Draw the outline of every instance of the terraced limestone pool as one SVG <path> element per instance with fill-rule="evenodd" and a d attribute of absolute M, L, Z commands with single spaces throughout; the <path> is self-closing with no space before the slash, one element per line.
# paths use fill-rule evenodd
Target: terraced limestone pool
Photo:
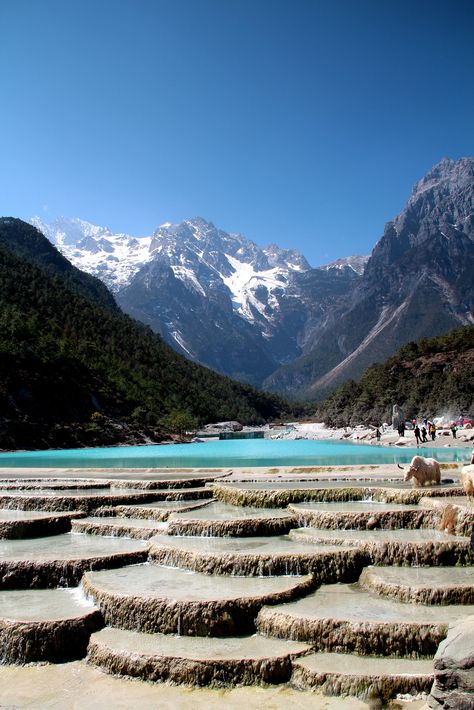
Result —
<path fill-rule="evenodd" d="M 0 665 L 1 702 L 13 707 L 26 707 L 24 678 L 34 696 L 28 707 L 69 707 L 72 691 L 82 700 L 89 682 L 95 691 L 90 707 L 109 707 L 100 689 L 120 688 L 123 695 L 112 707 L 161 706 L 172 691 L 166 682 L 207 688 L 205 707 L 228 707 L 225 687 L 251 685 L 240 707 L 279 707 L 261 684 L 278 683 L 280 696 L 297 708 L 382 708 L 399 693 L 430 693 L 437 671 L 432 659 L 453 621 L 467 628 L 466 644 L 471 658 L 474 634 L 473 553 L 465 530 L 470 519 L 466 505 L 452 505 L 461 496 L 455 467 L 446 475 L 454 482 L 416 491 L 401 481 L 395 466 L 375 468 L 371 465 L 334 471 L 325 467 L 323 482 L 313 467 L 311 481 L 303 469 L 279 478 L 281 470 L 234 474 L 209 486 L 183 477 L 181 489 L 158 489 L 154 471 L 135 472 L 131 483 L 123 478 L 117 487 L 107 480 L 88 496 L 77 477 L 69 496 L 50 477 L 45 495 L 32 484 L 33 494 L 6 484 L 1 498 L 6 508 L 0 532 L 18 538 L 0 540 Z M 84 689 L 61 688 L 59 705 L 49 705 L 39 688 L 31 690 L 32 663 L 38 663 L 43 678 L 68 677 L 66 667 L 83 680 Z M 11 498 L 26 497 L 33 512 L 11 510 Z M 440 524 L 455 508 L 457 518 L 453 533 Z M 33 539 L 43 525 L 53 525 L 48 532 Z M 132 701 L 131 688 L 148 701 Z M 469 658 L 454 666 L 469 671 Z M 67 503 L 73 505 L 68 512 L 52 510 Z M 119 675 L 136 679 L 128 688 Z M 58 523 L 78 532 L 64 534 Z M 27 664 L 19 675 L 12 664 Z M 183 707 L 181 694 L 171 706 Z M 47 670 L 50 663 L 58 664 L 49 677 Z M 334 705 L 327 695 L 339 695 Z M 461 686 L 454 692 L 467 695 Z"/>
<path fill-rule="evenodd" d="M 314 441 L 310 440 L 284 441 L 257 439 L 232 441 L 212 441 L 204 443 L 150 446 L 143 446 L 6 453 L 0 454 L 0 467 L 40 467 L 105 468 L 110 467 L 129 468 L 174 467 L 184 468 L 237 466 L 242 467 L 293 466 L 380 464 L 407 463 L 419 450 L 412 448 L 391 448 L 336 441 Z M 467 461 L 469 457 L 468 449 L 431 448 L 423 448 L 423 456 L 434 456 L 440 461 Z"/>

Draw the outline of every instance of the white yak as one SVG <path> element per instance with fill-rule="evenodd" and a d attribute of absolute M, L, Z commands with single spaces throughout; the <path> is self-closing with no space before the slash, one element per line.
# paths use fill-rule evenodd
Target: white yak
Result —
<path fill-rule="evenodd" d="M 416 454 L 412 460 L 408 467 L 404 469 L 404 481 L 408 481 L 412 478 L 412 485 L 415 487 L 423 486 L 428 483 L 439 484 L 441 480 L 441 474 L 439 462 L 432 458 L 425 458 Z M 402 468 L 400 464 L 398 468 Z"/>

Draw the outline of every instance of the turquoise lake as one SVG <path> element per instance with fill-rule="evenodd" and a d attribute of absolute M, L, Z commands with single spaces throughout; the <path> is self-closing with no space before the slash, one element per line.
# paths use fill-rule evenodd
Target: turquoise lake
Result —
<path fill-rule="evenodd" d="M 440 448 L 390 448 L 345 442 L 300 440 L 296 441 L 255 440 L 215 441 L 201 443 L 80 449 L 6 453 L 0 454 L 0 467 L 21 467 L 48 468 L 53 467 L 92 468 L 202 468 L 290 466 L 349 465 L 399 463 L 408 463 L 414 454 L 420 453 L 427 457 L 434 457 L 441 462 L 464 462 L 470 459 L 470 449 Z"/>

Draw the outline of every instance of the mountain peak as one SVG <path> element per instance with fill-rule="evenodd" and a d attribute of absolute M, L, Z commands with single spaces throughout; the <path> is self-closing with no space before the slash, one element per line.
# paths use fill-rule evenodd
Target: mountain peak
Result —
<path fill-rule="evenodd" d="M 112 291 L 116 292 L 129 280 L 142 264 L 151 258 L 150 249 L 151 237 L 135 237 L 123 233 L 115 234 L 107 227 L 103 227 L 77 217 L 70 217 L 60 216 L 49 223 L 45 222 L 38 216 L 31 218 L 30 223 L 46 236 L 50 242 L 56 246 L 67 259 L 80 269 L 101 279 Z"/>
<path fill-rule="evenodd" d="M 435 165 L 427 172 L 425 176 L 415 183 L 408 204 L 412 204 L 423 194 L 431 190 L 442 189 L 450 193 L 454 193 L 458 191 L 472 186 L 474 179 L 474 158 L 470 157 L 464 157 L 457 159 L 451 159 L 445 156 L 440 162 Z"/>
<path fill-rule="evenodd" d="M 361 276 L 363 273 L 370 257 L 361 255 L 354 255 L 343 258 L 341 258 L 326 264 L 319 267 L 319 269 L 326 271 L 335 270 L 352 269 L 357 275 Z"/>

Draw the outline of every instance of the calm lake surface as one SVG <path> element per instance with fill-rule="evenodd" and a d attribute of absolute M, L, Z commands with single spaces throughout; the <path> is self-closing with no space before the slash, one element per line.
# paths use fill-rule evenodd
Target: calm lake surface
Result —
<path fill-rule="evenodd" d="M 396 463 L 405 463 L 410 461 L 413 455 L 419 453 L 427 457 L 434 457 L 441 462 L 462 462 L 470 459 L 470 448 L 391 448 L 335 441 L 315 441 L 301 440 L 295 441 L 255 439 L 254 440 L 214 441 L 200 443 L 61 450 L 8 453 L 0 454 L 0 467 L 21 467 L 50 468 L 61 467 L 84 468 L 198 468 L 292 466 L 349 465 Z"/>

